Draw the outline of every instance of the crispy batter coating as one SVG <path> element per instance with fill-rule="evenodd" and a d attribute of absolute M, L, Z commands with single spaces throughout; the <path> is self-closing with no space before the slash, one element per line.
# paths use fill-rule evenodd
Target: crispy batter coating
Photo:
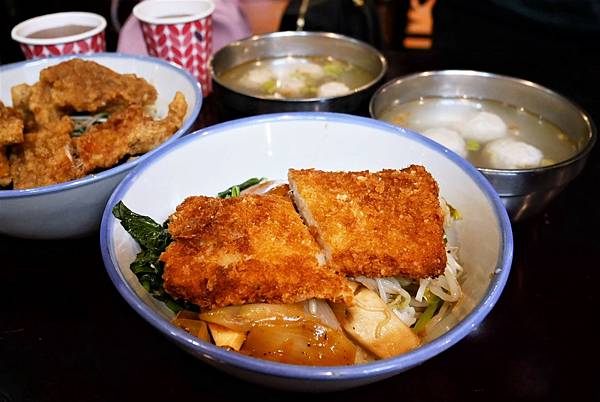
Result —
<path fill-rule="evenodd" d="M 250 303 L 295 303 L 315 297 L 332 300 L 347 300 L 352 297 L 352 292 L 346 280 L 318 263 L 319 248 L 294 208 L 291 200 L 278 194 L 268 195 L 249 195 L 228 199 L 223 199 L 200 196 L 187 198 L 170 218 L 169 231 L 174 239 L 160 258 L 165 264 L 164 277 L 166 290 L 175 297 L 186 299 L 204 308 L 211 308 Z"/>
<path fill-rule="evenodd" d="M 144 79 L 131 74 L 120 74 L 95 62 L 75 58 L 42 70 L 40 74 L 40 83 L 50 88 L 52 103 L 58 108 L 78 111 L 95 112 L 101 109 L 106 110 L 119 110 L 129 105 L 135 105 L 146 106 L 152 104 L 156 101 L 157 95 L 156 89 Z"/>
<path fill-rule="evenodd" d="M 28 97 L 25 87 L 18 88 L 16 93 L 12 93 L 21 99 L 28 99 L 29 109 L 32 113 L 36 123 L 39 127 L 46 128 L 70 112 L 85 112 L 94 113 L 101 110 L 113 112 L 121 110 L 130 105 L 138 105 L 142 107 L 152 104 L 156 101 L 157 95 L 156 89 L 145 80 L 132 74 L 119 74 L 110 69 L 95 62 L 75 58 L 40 71 L 40 80 L 32 86 Z"/>
<path fill-rule="evenodd" d="M 25 130 L 30 131 L 35 128 L 35 120 L 30 108 L 29 104 L 32 91 L 32 86 L 24 83 L 13 86 L 11 89 L 11 95 L 13 108 L 22 116 L 24 122 Z"/>
<path fill-rule="evenodd" d="M 443 273 L 446 263 L 446 254 L 444 241 L 443 214 L 438 199 L 439 188 L 433 177 L 421 166 L 414 165 L 402 170 L 384 170 L 376 173 L 362 172 L 324 172 L 312 169 L 306 170 L 289 170 L 288 176 L 294 199 L 300 212 L 323 247 L 330 266 L 338 272 L 353 276 L 381 277 L 401 275 L 413 278 L 435 277 Z"/>
<path fill-rule="evenodd" d="M 0 147 L 13 144 L 19 143 L 23 141 L 23 134 L 24 124 L 21 115 L 15 110 L 13 108 L 7 107 L 0 101 Z"/>
<path fill-rule="evenodd" d="M 29 98 L 29 109 L 33 117 L 34 122 L 33 126 L 43 128 L 52 126 L 54 124 L 67 114 L 58 109 L 56 105 L 52 101 L 51 88 L 39 81 L 32 86 L 31 87 L 31 92 Z"/>
<path fill-rule="evenodd" d="M 72 154 L 72 147 L 70 134 L 73 129 L 72 122 L 68 117 L 64 117 L 48 129 L 42 129 L 25 135 L 24 143 L 12 147 L 12 152 L 10 156 L 10 169 L 13 180 L 13 188 L 18 189 L 23 189 L 59 183 L 74 179 L 81 176 L 81 171 L 77 166 Z"/>
<path fill-rule="evenodd" d="M 133 105 L 112 115 L 106 123 L 94 126 L 81 136 L 73 139 L 74 145 L 85 174 L 97 169 L 111 167 L 128 155 L 138 155 L 149 151 L 161 144 L 181 127 L 187 108 L 185 97 L 178 91 L 169 107 L 169 113 L 164 119 L 156 121 L 145 113 L 140 105 Z"/>
<path fill-rule="evenodd" d="M 9 160 L 7 154 L 6 147 L 0 145 L 0 186 L 7 186 L 11 184 L 12 180 L 10 173 L 10 167 Z"/>
<path fill-rule="evenodd" d="M 284 197 L 290 198 L 290 188 L 288 184 L 282 184 L 277 186 L 270 189 L 266 194 L 274 195 L 278 195 Z"/>

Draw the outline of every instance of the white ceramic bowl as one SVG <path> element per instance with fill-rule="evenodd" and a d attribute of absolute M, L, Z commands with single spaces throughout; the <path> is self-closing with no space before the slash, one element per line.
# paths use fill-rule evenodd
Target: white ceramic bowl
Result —
<path fill-rule="evenodd" d="M 508 276 L 512 259 L 512 232 L 507 214 L 499 198 L 487 180 L 469 163 L 429 139 L 383 122 L 354 116 L 325 113 L 296 113 L 258 116 L 224 123 L 190 135 L 151 156 L 128 175 L 111 196 L 104 213 L 101 228 L 101 249 L 108 272 L 117 289 L 135 310 L 168 338 L 193 355 L 211 365 L 245 379 L 265 385 L 287 389 L 319 391 L 348 388 L 381 380 L 417 365 L 455 344 L 480 323 L 492 308 L 501 293 Z M 117 201 L 121 200 L 134 211 L 163 222 L 188 195 L 213 195 L 252 176 L 286 180 L 288 168 L 315 168 L 327 170 L 377 170 L 385 168 L 403 168 L 411 164 L 423 164 L 438 181 L 443 196 L 462 213 L 463 219 L 457 222 L 453 240 L 461 247 L 459 256 L 465 268 L 464 296 L 444 322 L 445 331 L 433 334 L 428 343 L 404 355 L 363 365 L 332 367 L 309 367 L 277 363 L 249 357 L 222 349 L 198 339 L 170 324 L 171 314 L 162 303 L 148 295 L 129 268 L 139 248 L 110 212 Z"/>
<path fill-rule="evenodd" d="M 158 97 L 156 104 L 157 114 L 162 117 L 168 110 L 168 105 L 177 91 L 182 91 L 188 104 L 188 110 L 182 126 L 171 138 L 156 149 L 134 160 L 104 171 L 75 180 L 58 184 L 23 190 L 0 190 L 0 233 L 23 238 L 50 239 L 81 237 L 92 233 L 98 229 L 103 209 L 110 194 L 119 181 L 135 166 L 153 153 L 187 133 L 198 116 L 202 101 L 202 94 L 197 80 L 185 70 L 156 58 L 110 53 L 101 53 L 93 55 L 77 56 L 86 60 L 93 60 L 120 73 L 134 73 L 144 78 L 157 89 Z M 74 55 L 22 62 L 0 66 L 0 98 L 7 106 L 12 104 L 10 91 L 13 86 L 22 83 L 34 83 L 38 81 L 40 70 L 74 57 Z"/>

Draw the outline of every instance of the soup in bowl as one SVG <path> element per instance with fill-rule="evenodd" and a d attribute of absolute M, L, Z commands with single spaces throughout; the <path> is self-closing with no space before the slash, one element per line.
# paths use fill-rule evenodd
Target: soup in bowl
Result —
<path fill-rule="evenodd" d="M 255 36 L 229 44 L 215 53 L 210 63 L 215 96 L 222 111 L 238 116 L 245 115 L 290 111 L 325 111 L 348 112 L 354 111 L 366 102 L 374 90 L 376 84 L 381 81 L 387 69 L 387 62 L 379 51 L 367 44 L 352 38 L 332 33 L 304 32 L 278 32 Z"/>
<path fill-rule="evenodd" d="M 566 98 L 537 84 L 516 78 L 475 71 L 446 70 L 420 73 L 392 80 L 380 88 L 373 96 L 370 103 L 370 113 L 372 117 L 415 131 L 437 142 L 466 159 L 483 173 L 499 193 L 513 221 L 537 214 L 582 170 L 596 139 L 595 127 L 588 115 Z"/>

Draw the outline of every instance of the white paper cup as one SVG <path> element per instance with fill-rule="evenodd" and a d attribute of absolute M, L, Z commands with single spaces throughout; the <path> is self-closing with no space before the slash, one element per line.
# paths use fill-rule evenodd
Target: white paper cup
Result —
<path fill-rule="evenodd" d="M 26 59 L 50 57 L 72 54 L 88 54 L 106 51 L 105 35 L 106 21 L 101 15 L 87 12 L 62 12 L 35 17 L 20 23 L 11 30 L 12 39 L 19 43 Z M 32 38 L 28 36 L 42 30 L 61 27 L 69 25 L 75 25 L 90 26 L 89 30 L 78 34 L 51 38 Z"/>

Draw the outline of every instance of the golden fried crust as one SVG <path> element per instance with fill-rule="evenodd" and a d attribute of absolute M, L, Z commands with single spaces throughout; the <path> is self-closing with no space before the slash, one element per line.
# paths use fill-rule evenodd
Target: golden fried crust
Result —
<path fill-rule="evenodd" d="M 168 115 L 164 119 L 155 121 L 151 119 L 145 120 L 143 124 L 137 125 L 129 135 L 130 139 L 129 145 L 131 154 L 135 155 L 147 152 L 155 148 L 174 134 L 182 125 L 187 109 L 187 103 L 184 96 L 181 92 L 177 92 L 169 105 Z"/>
<path fill-rule="evenodd" d="M 37 126 L 41 128 L 45 128 L 59 120 L 66 115 L 64 112 L 60 111 L 56 105 L 52 101 L 51 91 L 50 87 L 38 81 L 31 88 L 31 92 L 29 98 L 29 109 L 33 115 L 33 119 L 35 122 L 34 126 Z"/>
<path fill-rule="evenodd" d="M 97 169 L 108 168 L 114 166 L 129 153 L 129 135 L 137 125 L 143 124 L 144 120 L 149 119 L 145 116 L 141 107 L 133 105 L 112 115 L 106 123 L 93 126 L 86 131 L 83 135 L 73 138 L 73 144 L 80 162 L 81 162 L 85 174 L 92 172 Z"/>
<path fill-rule="evenodd" d="M 75 58 L 43 70 L 40 74 L 40 84 L 50 87 L 52 103 L 57 107 L 63 109 L 70 109 L 81 112 L 95 112 L 101 109 L 119 110 L 131 104 L 143 106 L 151 105 L 156 101 L 157 95 L 156 89 L 145 80 L 132 74 L 120 74 L 95 62 Z"/>
<path fill-rule="evenodd" d="M 423 167 L 414 165 L 402 170 L 384 170 L 376 173 L 362 172 L 324 172 L 312 169 L 306 170 L 290 169 L 288 175 L 293 194 L 300 211 L 325 250 L 328 262 L 333 269 L 344 274 L 353 276 L 382 277 L 400 275 L 415 278 L 435 277 L 443 273 L 446 263 L 443 222 L 443 214 L 439 203 L 437 183 Z"/>
<path fill-rule="evenodd" d="M 223 199 L 200 196 L 187 198 L 170 218 L 169 231 L 174 239 L 160 258 L 165 264 L 164 274 L 165 288 L 174 297 L 186 299 L 204 308 L 211 308 L 250 303 L 293 303 L 315 298 L 334 300 L 348 299 L 353 294 L 346 280 L 318 264 L 319 248 L 295 211 L 290 199 L 277 195 L 250 195 L 228 199 Z"/>
<path fill-rule="evenodd" d="M 73 139 L 74 145 L 85 174 L 98 169 L 111 167 L 128 155 L 138 155 L 152 150 L 171 136 L 181 127 L 187 108 L 187 104 L 183 95 L 178 91 L 169 107 L 169 113 L 164 119 L 156 121 L 145 114 L 141 106 L 133 105 L 113 114 L 106 123 L 94 126 L 89 129 L 81 136 Z"/>
<path fill-rule="evenodd" d="M 32 91 L 32 86 L 23 83 L 13 86 L 11 89 L 11 95 L 13 108 L 22 116 L 26 130 L 31 131 L 35 126 L 35 121 L 30 109 L 29 103 Z"/>
<path fill-rule="evenodd" d="M 6 106 L 0 101 L 0 148 L 4 146 L 19 143 L 23 141 L 23 134 L 24 124 L 21 115 L 14 109 Z"/>
<path fill-rule="evenodd" d="M 11 184 L 12 180 L 10 173 L 10 166 L 9 161 L 7 156 L 6 147 L 0 145 L 0 186 L 7 186 Z"/>
<path fill-rule="evenodd" d="M 73 128 L 71 121 L 67 116 L 52 125 L 51 129 L 44 129 L 26 134 L 23 144 L 12 146 L 12 151 L 10 157 L 10 168 L 14 189 L 20 189 L 30 188 L 64 182 L 81 176 L 81 172 L 76 166 L 72 153 L 70 133 Z"/>
<path fill-rule="evenodd" d="M 266 194 L 274 195 L 278 195 L 284 197 L 289 198 L 290 192 L 290 188 L 288 184 L 283 184 L 275 187 L 269 190 Z"/>

